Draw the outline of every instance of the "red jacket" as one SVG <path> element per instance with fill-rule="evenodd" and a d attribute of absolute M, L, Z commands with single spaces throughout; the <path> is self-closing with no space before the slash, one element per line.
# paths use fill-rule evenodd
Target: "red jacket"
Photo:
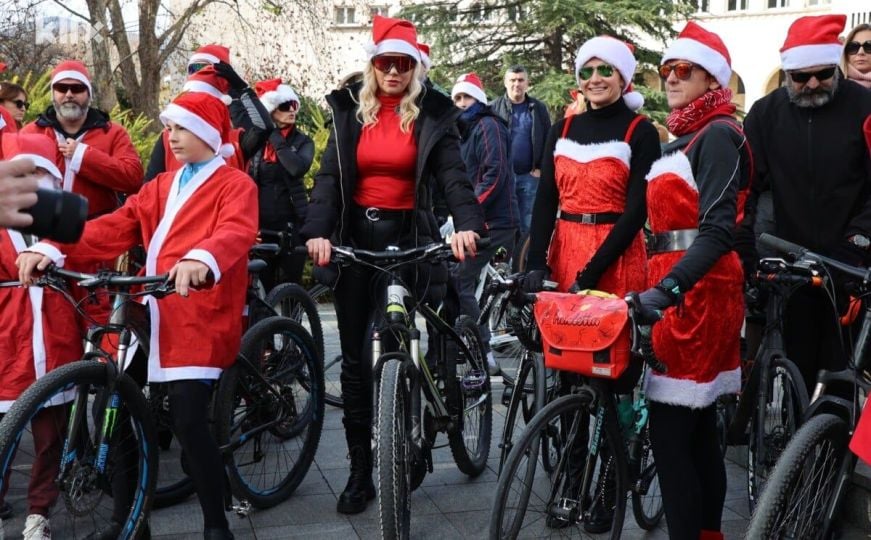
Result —
<path fill-rule="evenodd" d="M 142 185 L 143 173 L 142 164 L 128 133 L 121 125 L 111 122 L 107 114 L 91 108 L 82 130 L 74 138 L 81 142 L 72 158 L 65 161 L 59 153 L 59 167 L 64 176 L 64 190 L 82 194 L 89 202 L 89 218 L 113 211 L 119 206 L 117 194 L 135 194 Z M 21 133 L 43 133 L 54 140 L 67 139 L 56 117 L 55 110 L 51 107 L 34 122 L 23 127 Z"/>

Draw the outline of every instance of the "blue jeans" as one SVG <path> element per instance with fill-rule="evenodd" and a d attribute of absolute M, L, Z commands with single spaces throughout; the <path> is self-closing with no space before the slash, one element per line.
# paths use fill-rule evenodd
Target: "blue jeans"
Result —
<path fill-rule="evenodd" d="M 526 174 L 515 174 L 515 187 L 518 205 L 520 224 L 520 231 L 522 236 L 528 235 L 531 221 L 531 217 L 535 200 L 539 179 L 528 173 Z"/>

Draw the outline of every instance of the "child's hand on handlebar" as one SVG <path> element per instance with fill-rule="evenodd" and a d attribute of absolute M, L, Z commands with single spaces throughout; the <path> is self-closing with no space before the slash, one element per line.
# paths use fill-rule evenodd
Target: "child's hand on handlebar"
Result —
<path fill-rule="evenodd" d="M 332 250 L 332 245 L 329 239 L 318 237 L 320 238 L 312 238 L 307 241 L 306 244 L 310 258 L 313 260 L 313 264 L 317 266 L 325 266 L 330 262 Z"/>
<path fill-rule="evenodd" d="M 464 262 L 467 250 L 472 257 L 476 257 L 476 242 L 480 237 L 475 231 L 456 231 L 451 238 L 451 245 L 453 254 L 456 259 Z"/>
<path fill-rule="evenodd" d="M 206 284 L 209 278 L 210 269 L 207 265 L 199 261 L 193 260 L 181 260 L 169 271 L 168 280 L 175 281 L 175 287 L 177 294 L 187 298 L 190 288 L 195 288 Z"/>
<path fill-rule="evenodd" d="M 34 270 L 43 271 L 52 263 L 50 258 L 40 253 L 24 251 L 18 257 L 15 263 L 19 271 L 19 280 L 22 285 L 26 287 L 33 284 L 33 276 Z"/>

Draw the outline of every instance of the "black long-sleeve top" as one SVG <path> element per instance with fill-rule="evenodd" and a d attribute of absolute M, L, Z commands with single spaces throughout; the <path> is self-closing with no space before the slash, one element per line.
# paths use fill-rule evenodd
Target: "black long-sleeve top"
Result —
<path fill-rule="evenodd" d="M 594 288 L 605 271 L 624 253 L 646 221 L 646 176 L 653 162 L 661 156 L 657 130 L 648 120 L 642 120 L 637 125 L 629 141 L 631 150 L 630 171 L 626 194 L 625 210 L 585 268 L 579 268 L 579 287 L 584 288 Z M 557 140 L 561 137 L 564 124 L 567 120 L 563 119 L 551 128 L 545 145 L 542 170 L 534 206 L 530 230 L 530 244 L 527 266 L 530 270 L 547 268 L 547 251 L 555 225 L 556 217 L 559 206 L 559 191 L 555 180 L 554 151 Z M 572 119 L 567 138 L 580 144 L 591 144 L 624 140 L 628 129 L 636 114 L 627 107 L 620 98 L 615 103 L 599 109 L 590 109 Z"/>

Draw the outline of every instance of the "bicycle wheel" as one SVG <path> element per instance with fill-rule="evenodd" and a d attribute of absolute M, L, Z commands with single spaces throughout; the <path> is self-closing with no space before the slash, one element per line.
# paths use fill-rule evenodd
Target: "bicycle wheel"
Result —
<path fill-rule="evenodd" d="M 504 463 L 511 450 L 522 434 L 526 426 L 535 414 L 544 404 L 545 395 L 544 382 L 544 365 L 530 354 L 522 361 L 520 370 L 517 377 L 515 387 L 516 391 L 512 391 L 508 406 L 500 447 L 500 459 L 498 472 L 501 473 Z M 527 386 L 532 387 L 531 391 L 526 390 Z"/>
<path fill-rule="evenodd" d="M 645 427 L 635 444 L 639 445 L 635 449 L 636 456 L 630 453 L 630 464 L 634 483 L 630 488 L 632 492 L 632 507 L 636 523 L 644 530 L 653 530 L 660 522 L 664 514 L 664 510 L 657 472 L 649 436 L 649 425 Z"/>
<path fill-rule="evenodd" d="M 187 469 L 186 457 L 182 452 L 179 441 L 172 433 L 168 397 L 164 383 L 149 383 L 143 388 L 149 413 L 155 424 L 159 449 L 159 459 L 158 476 L 155 489 L 153 507 L 157 509 L 175 505 L 185 500 L 196 491 L 192 479 L 188 476 Z"/>
<path fill-rule="evenodd" d="M 491 348 L 501 367 L 503 382 L 506 386 L 513 386 L 522 360 L 529 350 L 540 355 L 541 348 L 535 346 L 537 338 L 533 313 L 531 305 L 518 307 L 511 302 L 506 293 L 498 300 L 499 304 L 493 307 L 494 312 L 498 310 L 501 314 L 499 324 L 508 326 L 512 332 L 494 345 L 491 338 Z M 531 386 L 526 390 L 532 390 Z"/>
<path fill-rule="evenodd" d="M 747 471 L 749 504 L 752 512 L 780 455 L 800 425 L 802 414 L 808 403 L 807 393 L 804 381 L 796 366 L 789 359 L 773 358 L 769 366 L 769 380 L 759 404 L 760 409 L 752 414 L 751 421 L 751 434 L 748 446 L 748 464 Z M 764 412 L 764 421 L 760 422 L 760 411 Z"/>
<path fill-rule="evenodd" d="M 273 288 L 266 296 L 265 302 L 275 309 L 277 315 L 290 318 L 305 328 L 312 338 L 319 358 L 324 358 L 324 346 L 322 326 L 316 303 L 307 291 L 297 283 L 282 283 Z"/>
<path fill-rule="evenodd" d="M 751 518 L 747 538 L 785 539 L 800 538 L 809 540 L 827 538 L 831 524 L 832 509 L 839 473 L 844 460 L 848 453 L 849 432 L 846 422 L 839 417 L 829 414 L 820 414 L 808 420 L 795 434 L 781 456 Z"/>
<path fill-rule="evenodd" d="M 400 360 L 392 359 L 383 364 L 380 380 L 378 397 L 376 453 L 378 466 L 379 504 L 379 515 L 382 538 L 408 539 L 410 534 L 410 522 L 411 470 L 409 466 L 411 458 L 411 442 L 408 429 L 409 397 L 408 385 Z"/>
<path fill-rule="evenodd" d="M 317 284 L 309 289 L 308 294 L 316 304 L 321 325 L 324 353 L 325 400 L 327 404 L 339 408 L 343 407 L 340 378 L 342 358 L 338 328 L 331 289 L 325 285 Z"/>
<path fill-rule="evenodd" d="M 528 537 L 586 537 L 585 526 L 598 506 L 610 515 L 610 538 L 617 539 L 621 535 L 626 503 L 625 490 L 627 472 L 622 445 L 613 413 L 607 413 L 600 434 L 597 454 L 588 454 L 587 440 L 590 435 L 588 417 L 596 411 L 594 398 L 590 389 L 581 389 L 577 393 L 559 398 L 548 404 L 535 416 L 510 454 L 498 482 L 490 523 L 489 538 L 494 539 Z M 551 475 L 538 466 L 540 439 L 553 422 L 560 423 L 566 436 L 557 468 Z"/>
<path fill-rule="evenodd" d="M 285 317 L 270 317 L 257 323 L 244 334 L 240 350 L 240 361 L 221 375 L 216 397 L 215 412 L 218 441 L 225 455 L 226 467 L 233 494 L 259 508 L 269 508 L 287 499 L 299 485 L 309 470 L 318 446 L 324 418 L 323 381 L 320 362 L 310 336 L 300 325 Z"/>
<path fill-rule="evenodd" d="M 448 429 L 448 440 L 454 460 L 461 472 L 472 477 L 478 476 L 485 470 L 490 447 L 492 426 L 492 398 L 488 373 L 478 328 L 474 321 L 465 315 L 457 319 L 456 328 L 457 334 L 469 350 L 471 355 L 445 359 L 447 378 L 445 382 L 446 404 L 451 415 L 456 415 L 457 420 L 452 427 Z"/>
<path fill-rule="evenodd" d="M 117 377 L 111 399 L 106 383 L 109 379 L 107 364 L 88 360 L 76 362 L 60 367 L 36 381 L 13 404 L 0 423 L 0 480 L 8 474 L 8 498 L 25 497 L 37 459 L 35 445 L 43 445 L 49 436 L 55 440 L 42 455 L 42 473 L 58 492 L 57 502 L 52 506 L 48 516 L 54 536 L 60 538 L 82 538 L 120 523 L 121 529 L 118 538 L 133 539 L 146 530 L 156 481 L 157 459 L 156 433 L 140 389 L 129 376 L 122 374 Z M 25 515 L 3 521 L 7 530 L 23 530 Z M 78 426 L 74 439 L 67 437 L 71 414 Z M 101 436 L 108 446 L 96 445 Z M 113 486 L 124 490 L 113 495 Z M 41 427 L 36 430 L 32 427 L 36 421 Z"/>

